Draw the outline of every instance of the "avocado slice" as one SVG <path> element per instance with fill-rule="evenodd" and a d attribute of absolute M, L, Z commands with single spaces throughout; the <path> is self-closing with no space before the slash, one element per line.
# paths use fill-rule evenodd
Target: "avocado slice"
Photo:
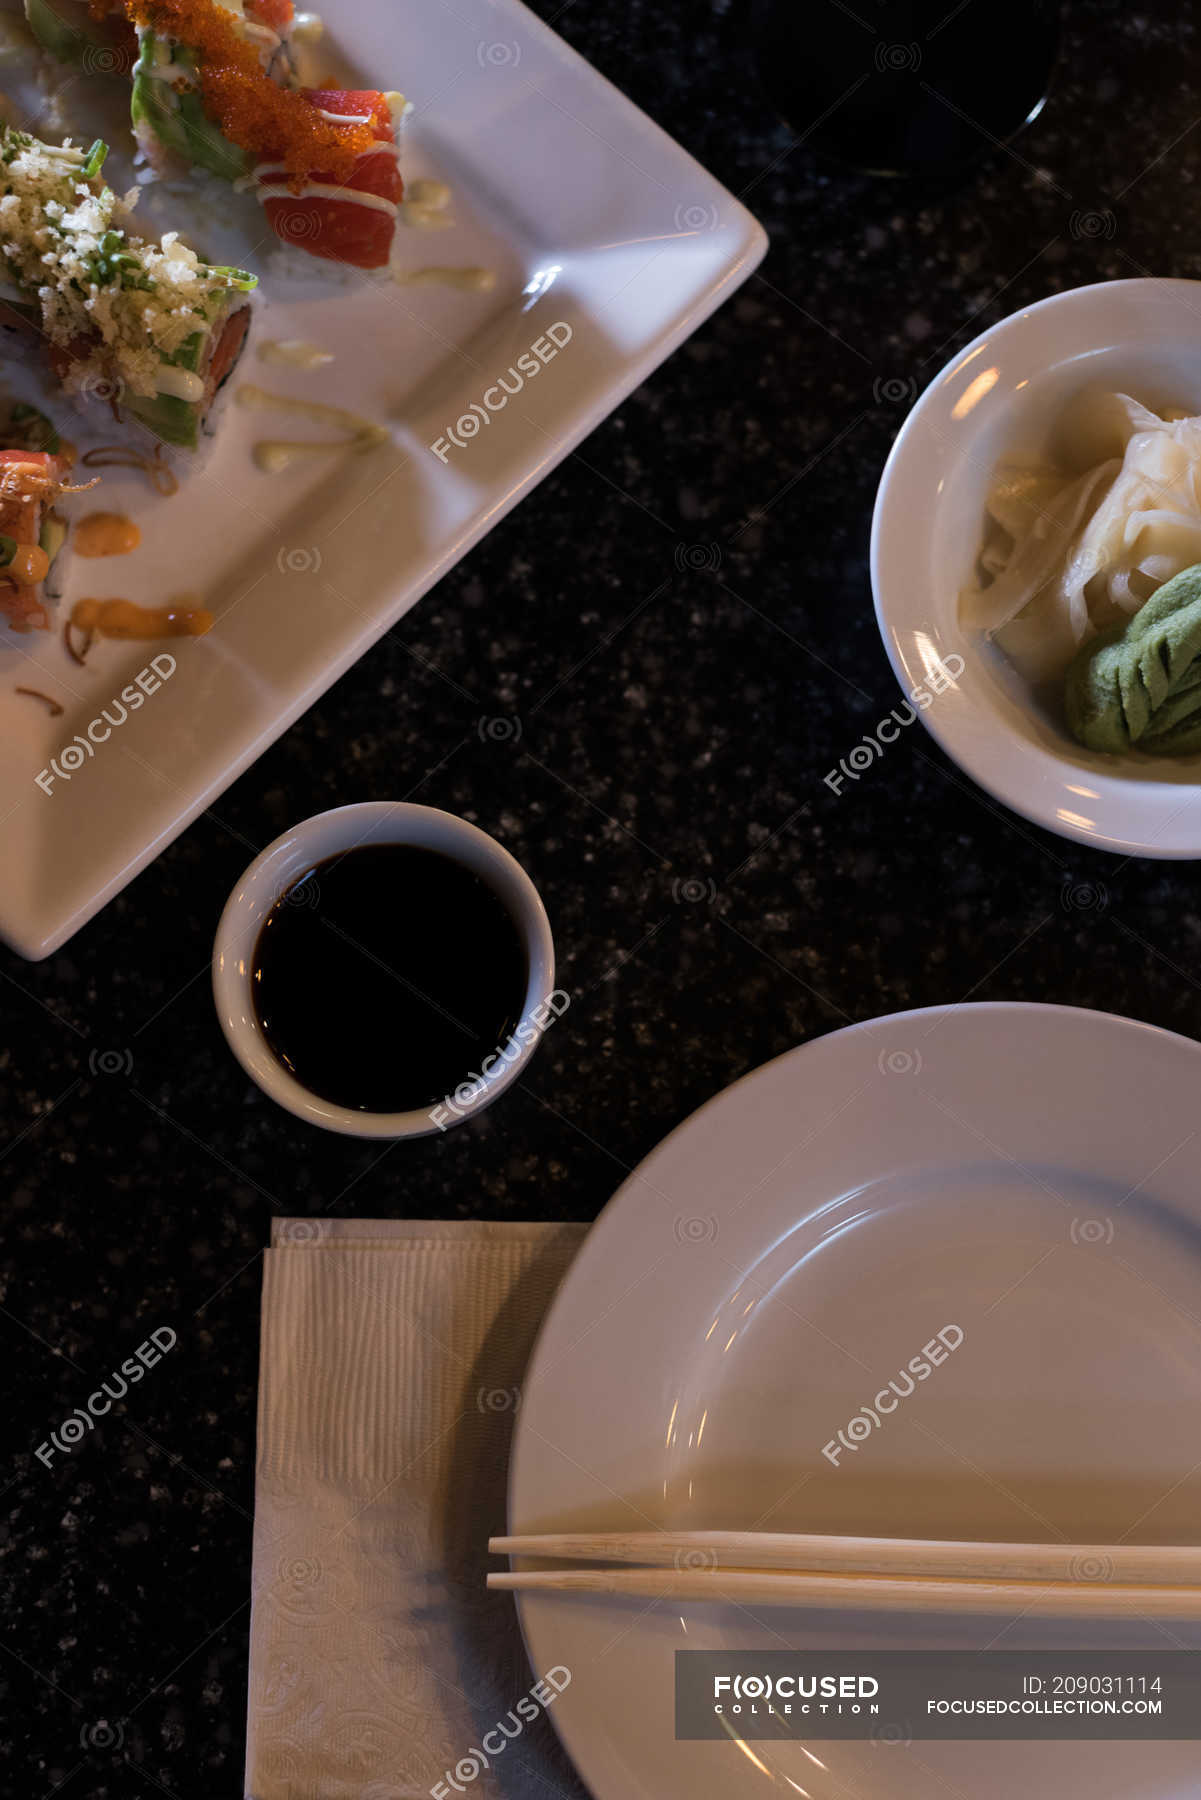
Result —
<path fill-rule="evenodd" d="M 125 402 L 125 410 L 163 442 L 194 450 L 199 442 L 199 405 L 170 395 L 157 394 L 153 396 L 138 396 Z"/>
<path fill-rule="evenodd" d="M 68 530 L 66 524 L 55 512 L 49 510 L 43 519 L 39 536 L 39 544 L 52 564 L 67 540 Z"/>
<path fill-rule="evenodd" d="M 141 141 L 148 132 L 190 163 L 203 167 L 231 182 L 247 174 L 251 165 L 245 152 L 225 138 L 205 114 L 199 93 L 193 88 L 177 92 L 166 80 L 154 74 L 159 40 L 149 29 L 141 34 L 139 57 L 134 72 L 130 114 L 135 134 Z M 161 40 L 175 64 L 183 70 L 193 71 L 196 67 L 193 52 L 166 39 Z"/>
<path fill-rule="evenodd" d="M 197 448 L 203 406 L 201 402 L 189 401 L 173 395 L 158 393 L 150 396 L 135 396 L 123 402 L 127 412 L 143 424 L 162 441 L 190 449 Z M 189 335 L 171 357 L 163 359 L 169 365 L 197 372 L 208 332 L 196 331 Z"/>
<path fill-rule="evenodd" d="M 61 597 L 61 565 L 56 569 L 57 560 L 67 540 L 68 528 L 64 521 L 53 511 L 48 511 L 43 518 L 39 535 L 39 544 L 48 557 L 50 567 L 43 585 L 43 590 L 47 598 L 56 599 Z"/>

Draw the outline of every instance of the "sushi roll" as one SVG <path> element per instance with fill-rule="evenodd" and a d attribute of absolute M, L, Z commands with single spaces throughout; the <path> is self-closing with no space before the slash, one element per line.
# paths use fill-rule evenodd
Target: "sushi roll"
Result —
<path fill-rule="evenodd" d="M 267 158 L 256 167 L 257 191 L 273 229 L 281 239 L 312 254 L 363 269 L 383 268 L 390 260 L 403 191 L 394 110 L 399 98 L 374 91 L 302 90 L 304 99 L 322 121 L 335 126 L 369 127 L 371 136 L 340 180 L 333 171 L 312 170 L 298 177 L 283 161 Z"/>
<path fill-rule="evenodd" d="M 0 615 L 13 630 L 45 629 L 50 622 L 42 598 L 43 584 L 53 596 L 52 576 L 67 538 L 67 526 L 52 508 L 63 488 L 70 462 L 51 423 L 33 408 L 16 403 L 0 414 Z"/>
<path fill-rule="evenodd" d="M 135 139 L 151 167 L 162 174 L 184 165 L 196 165 L 232 182 L 249 175 L 254 157 L 216 121 L 211 104 L 207 107 L 201 70 L 206 57 L 222 62 L 239 78 L 244 91 L 257 81 L 287 87 L 296 83 L 290 36 L 294 16 L 292 0 L 212 0 L 205 33 L 193 22 L 192 33 L 203 42 L 189 42 L 187 18 L 203 19 L 205 14 L 177 5 L 132 7 L 132 15 L 137 21 L 137 59 L 134 67 L 131 118 Z"/>
<path fill-rule="evenodd" d="M 173 232 L 156 244 L 130 231 L 128 208 L 97 179 L 105 147 L 50 146 L 10 127 L 0 127 L 0 244 L 8 279 L 0 288 L 5 324 L 28 323 L 45 339 L 52 367 L 68 393 L 101 399 L 136 420 L 166 443 L 195 449 L 217 391 L 229 380 L 245 342 L 250 315 L 246 296 L 258 283 L 245 271 L 206 264 Z"/>
<path fill-rule="evenodd" d="M 212 410 L 217 397 L 231 377 L 243 353 L 251 319 L 250 308 L 227 298 L 169 355 L 157 362 L 152 393 L 135 393 L 123 384 L 105 344 L 85 335 L 50 349 L 51 367 L 66 391 L 99 398 L 110 404 L 118 417 L 124 415 L 137 422 L 163 443 L 190 450 L 198 448 L 203 433 L 212 431 Z"/>
<path fill-rule="evenodd" d="M 137 57 L 137 37 L 118 0 L 41 0 L 24 0 L 24 13 L 31 33 L 43 51 L 60 61 L 83 68 L 89 74 L 129 75 Z"/>
<path fill-rule="evenodd" d="M 140 52 L 134 73 L 132 117 L 138 145 L 151 166 L 163 174 L 180 161 L 202 167 L 258 194 L 278 237 L 314 255 L 364 269 L 382 267 L 389 261 L 402 195 L 396 122 L 405 104 L 401 96 L 379 92 L 299 88 L 289 38 L 294 23 L 293 0 L 117 0 L 137 29 Z"/>

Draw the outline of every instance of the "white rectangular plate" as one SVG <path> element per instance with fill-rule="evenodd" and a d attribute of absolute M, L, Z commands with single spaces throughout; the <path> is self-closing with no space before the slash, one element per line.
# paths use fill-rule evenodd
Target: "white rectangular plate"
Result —
<path fill-rule="evenodd" d="M 492 267 L 497 284 L 486 294 L 354 276 L 277 254 L 252 201 L 229 195 L 220 218 L 185 194 L 157 192 L 145 202 L 148 225 L 175 227 L 213 259 L 256 267 L 262 277 L 251 344 L 236 380 L 350 408 L 391 426 L 394 444 L 366 455 L 310 459 L 282 476 L 258 473 L 249 454 L 256 438 L 321 436 L 304 420 L 225 407 L 217 446 L 188 473 L 177 498 L 152 499 L 140 476 L 109 472 L 97 493 L 69 503 L 75 518 L 97 505 L 132 513 L 144 530 L 141 548 L 120 561 L 70 561 L 58 623 L 81 594 L 158 603 L 187 591 L 199 593 L 218 615 L 204 639 L 94 646 L 84 670 L 71 663 L 57 634 L 3 635 L 0 653 L 0 936 L 28 959 L 53 953 L 211 802 L 745 279 L 766 251 L 765 233 L 734 197 L 516 0 L 457 0 L 453 8 L 417 0 L 344 0 L 329 16 L 329 63 L 347 57 L 361 84 L 401 87 L 415 107 L 404 128 L 405 180 L 434 175 L 453 187 L 452 230 L 400 230 L 406 264 Z M 88 749 L 88 725 L 163 651 L 178 665 L 134 713 Z M 333 364 L 308 374 L 259 362 L 259 342 L 300 336 L 337 352 Z M 19 682 L 54 694 L 67 708 L 60 719 L 13 690 Z M 39 390 L 36 372 L 6 370 L 11 385 L 33 397 Z M 93 440 L 60 406 L 55 420 L 84 444 Z M 72 115 L 81 84 L 66 85 L 62 106 Z"/>

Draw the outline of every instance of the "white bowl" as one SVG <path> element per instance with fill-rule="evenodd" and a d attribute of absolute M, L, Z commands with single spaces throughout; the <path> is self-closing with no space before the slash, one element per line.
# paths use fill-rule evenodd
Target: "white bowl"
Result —
<path fill-rule="evenodd" d="M 343 807 L 305 819 L 278 838 L 250 864 L 228 900 L 219 923 L 213 955 L 213 986 L 217 1011 L 226 1039 L 244 1070 L 268 1096 L 295 1115 L 325 1129 L 361 1137 L 392 1139 L 427 1135 L 463 1121 L 496 1099 L 523 1071 L 549 1019 L 567 1009 L 554 1004 L 554 951 L 549 923 L 539 894 L 522 868 L 502 846 L 474 825 L 438 809 L 407 803 L 374 802 Z M 497 894 L 517 924 L 526 948 L 529 972 L 522 1017 L 509 1044 L 516 1045 L 513 1057 L 488 1071 L 463 1071 L 464 1083 L 473 1075 L 470 1094 L 456 1090 L 449 1104 L 393 1113 L 362 1112 L 322 1099 L 295 1079 L 273 1053 L 258 1023 L 250 984 L 254 951 L 263 922 L 283 893 L 322 860 L 365 844 L 402 844 L 441 852 L 475 873 Z"/>
<path fill-rule="evenodd" d="M 1001 653 L 958 622 L 958 593 L 970 581 L 983 530 L 985 495 L 998 460 L 1042 449 L 1066 401 L 1094 385 L 1131 393 L 1151 406 L 1171 404 L 1201 414 L 1201 282 L 1141 278 L 1102 284 L 1058 294 L 1006 319 L 960 352 L 922 394 L 895 442 L 879 486 L 872 527 L 871 570 L 877 618 L 894 670 L 907 695 L 918 689 L 925 699 L 919 717 L 950 756 L 984 789 L 1021 815 L 1065 837 L 1110 851 L 1164 858 L 1201 857 L 1201 759 L 1102 756 L 1082 748 L 1038 703 Z M 952 683 L 940 671 L 956 656 L 965 664 Z"/>

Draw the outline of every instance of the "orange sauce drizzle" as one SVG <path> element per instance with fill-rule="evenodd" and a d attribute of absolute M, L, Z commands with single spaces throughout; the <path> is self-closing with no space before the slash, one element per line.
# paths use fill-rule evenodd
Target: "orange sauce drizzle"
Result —
<path fill-rule="evenodd" d="M 371 119 L 355 125 L 331 125 L 300 91 L 278 87 L 264 72 L 255 46 L 238 33 L 234 15 L 209 0 L 120 0 L 129 21 L 175 40 L 196 53 L 200 91 L 205 112 L 230 141 L 254 155 L 279 160 L 296 179 L 318 169 L 335 182 L 347 181 L 357 159 L 368 150 L 378 133 Z"/>
<path fill-rule="evenodd" d="M 214 624 L 214 615 L 205 608 L 172 602 L 160 608 L 146 607 L 121 598 L 101 599 L 84 598 L 76 602 L 71 613 L 70 626 L 86 633 L 114 639 L 139 640 L 173 636 L 201 636 Z"/>
<path fill-rule="evenodd" d="M 127 554 L 136 549 L 141 541 L 140 528 L 125 515 L 101 511 L 86 516 L 75 525 L 71 546 L 77 554 L 86 557 L 101 557 Z"/>

